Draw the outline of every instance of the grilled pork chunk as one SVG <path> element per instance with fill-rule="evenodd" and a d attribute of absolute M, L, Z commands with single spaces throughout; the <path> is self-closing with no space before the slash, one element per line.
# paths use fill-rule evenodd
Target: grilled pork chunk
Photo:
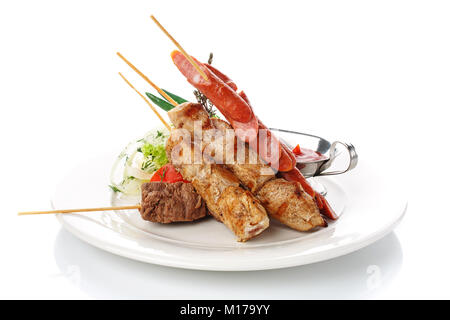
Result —
<path fill-rule="evenodd" d="M 256 236 L 266 229 L 269 225 L 269 220 L 266 212 L 264 208 L 252 193 L 241 188 L 239 181 L 229 170 L 220 165 L 202 162 L 198 164 L 191 163 L 196 151 L 193 144 L 184 143 L 177 140 L 171 135 L 168 140 L 166 147 L 166 152 L 173 165 L 180 170 L 180 172 L 185 179 L 190 181 L 199 195 L 203 198 L 211 214 L 219 221 L 223 222 L 229 229 L 233 231 L 239 241 L 246 241 Z"/>
<path fill-rule="evenodd" d="M 166 223 L 192 221 L 205 217 L 207 213 L 206 205 L 198 193 L 197 194 L 192 184 L 181 182 L 172 183 L 158 182 L 151 182 L 142 184 L 142 197 L 140 213 L 143 219 L 152 222 Z"/>
<path fill-rule="evenodd" d="M 238 180 L 260 200 L 267 211 L 271 216 L 295 230 L 306 231 L 318 227 L 327 225 L 325 220 L 321 217 L 318 207 L 312 198 L 304 191 L 299 183 L 290 182 L 284 179 L 275 179 L 275 174 L 270 166 L 265 163 L 253 150 L 245 146 L 245 163 L 240 163 L 235 156 L 230 162 L 229 156 L 225 162 L 224 153 L 235 149 L 236 139 L 226 139 L 225 134 L 226 130 L 232 128 L 227 122 L 217 119 L 210 119 L 205 109 L 199 104 L 187 102 L 176 107 L 167 113 L 176 128 L 185 129 L 194 135 L 194 121 L 198 121 L 197 126 L 203 129 L 201 140 L 199 147 L 202 151 L 208 150 L 207 154 L 211 155 L 215 162 L 225 163 L 226 167 L 235 175 Z M 256 163 L 249 163 L 248 159 L 254 157 L 258 158 Z M 230 144 L 230 140 L 233 145 L 221 145 L 225 143 Z"/>
<path fill-rule="evenodd" d="M 264 163 L 257 153 L 243 143 L 243 155 L 238 155 L 235 148 L 237 141 L 232 128 L 227 122 L 219 119 L 210 119 L 207 112 L 201 104 L 187 102 L 180 105 L 168 112 L 169 117 L 174 125 L 177 129 L 184 129 L 188 131 L 193 135 L 199 133 L 194 130 L 195 126 L 202 129 L 202 135 L 196 137 L 199 141 L 199 148 L 206 154 L 212 157 L 216 163 L 225 164 L 230 171 L 237 176 L 244 186 L 254 193 L 262 187 L 265 182 L 275 178 L 275 173 L 270 166 Z M 227 130 L 233 134 L 233 136 L 227 135 Z"/>
<path fill-rule="evenodd" d="M 318 207 L 314 201 L 303 189 L 300 183 L 296 182 L 290 182 L 283 179 L 275 179 L 266 183 L 257 193 L 257 197 L 261 202 L 273 218 L 294 229 L 300 231 L 307 231 L 319 226 L 324 227 L 327 225 L 325 220 L 321 217 Z"/>

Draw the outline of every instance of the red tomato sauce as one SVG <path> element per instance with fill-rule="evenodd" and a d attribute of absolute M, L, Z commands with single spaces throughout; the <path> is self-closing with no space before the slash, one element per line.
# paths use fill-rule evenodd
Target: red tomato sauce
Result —
<path fill-rule="evenodd" d="M 303 163 L 319 161 L 328 159 L 328 157 L 324 155 L 319 152 L 309 149 L 305 148 L 300 148 L 300 146 L 298 145 L 292 150 L 296 158 L 298 164 L 299 163 Z"/>

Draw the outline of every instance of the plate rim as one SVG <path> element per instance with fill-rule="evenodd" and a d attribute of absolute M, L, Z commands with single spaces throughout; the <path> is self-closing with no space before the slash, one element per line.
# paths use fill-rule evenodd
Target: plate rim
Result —
<path fill-rule="evenodd" d="M 408 202 L 404 201 L 402 207 L 402 213 L 392 220 L 386 223 L 385 227 L 362 238 L 358 241 L 345 244 L 337 248 L 329 249 L 304 255 L 281 259 L 275 261 L 268 259 L 266 260 L 272 262 L 268 264 L 262 264 L 256 267 L 251 264 L 242 264 L 241 266 L 222 264 L 224 265 L 195 263 L 177 262 L 170 258 L 166 258 L 156 255 L 141 255 L 138 251 L 119 245 L 108 244 L 77 229 L 65 221 L 62 214 L 57 214 L 56 218 L 66 230 L 81 240 L 94 246 L 100 249 L 119 256 L 142 262 L 183 269 L 210 271 L 252 271 L 278 269 L 286 268 L 311 264 L 332 259 L 349 254 L 365 247 L 379 240 L 390 233 L 401 221 L 407 212 Z M 120 237 L 124 236 L 110 229 L 104 228 L 104 231 L 108 232 Z"/>
<path fill-rule="evenodd" d="M 235 248 L 233 259 L 226 255 L 231 250 L 216 250 L 209 259 L 202 250 L 194 250 L 187 246 L 185 250 L 190 250 L 193 256 L 206 259 L 189 259 L 189 252 L 180 255 L 176 250 L 184 249 L 179 245 L 169 245 L 160 241 L 151 242 L 146 239 L 148 246 L 131 246 L 129 241 L 136 241 L 133 233 L 121 233 L 99 224 L 94 228 L 83 228 L 83 225 L 74 223 L 64 217 L 74 216 L 70 214 L 57 214 L 56 218 L 66 230 L 81 240 L 102 250 L 127 258 L 147 263 L 184 269 L 216 271 L 253 271 L 285 268 L 310 264 L 331 259 L 351 253 L 371 244 L 389 234 L 400 222 L 406 214 L 408 206 L 407 192 L 403 193 L 395 195 L 395 203 L 391 204 L 392 209 L 384 215 L 382 220 L 363 232 L 359 232 L 352 239 L 352 235 L 344 231 L 345 241 L 340 242 L 332 241 L 319 243 L 316 248 L 310 240 L 303 242 L 294 242 L 285 246 L 275 255 L 270 255 L 271 246 L 267 249 L 238 247 Z M 60 181 L 51 202 L 53 209 L 58 202 L 58 193 L 60 189 L 64 189 L 67 181 L 71 179 L 71 175 L 79 169 L 86 165 L 95 167 L 100 163 L 103 169 L 106 161 L 110 161 L 111 151 L 90 158 L 77 166 Z M 320 179 L 330 180 L 343 190 L 350 200 L 349 192 L 353 187 L 353 183 L 349 186 L 331 177 L 324 177 Z M 369 161 L 368 166 L 360 174 L 368 173 L 373 174 L 373 167 Z M 352 210 L 361 210 L 362 206 L 351 209 L 353 214 L 358 214 Z M 351 181 L 359 178 L 350 176 Z M 225 253 L 224 257 L 220 257 L 220 252 Z M 345 211 L 349 209 L 346 202 Z M 375 183 L 381 182 L 376 178 Z"/>

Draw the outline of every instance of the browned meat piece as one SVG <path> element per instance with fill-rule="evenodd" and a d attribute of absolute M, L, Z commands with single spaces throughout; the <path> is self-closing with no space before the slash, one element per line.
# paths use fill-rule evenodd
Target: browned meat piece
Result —
<path fill-rule="evenodd" d="M 168 110 L 168 115 L 171 121 L 175 128 L 185 129 L 193 133 L 194 129 L 194 124 L 196 121 L 200 124 L 200 128 L 204 129 L 212 129 L 213 127 L 210 122 L 209 115 L 201 104 L 197 103 L 186 102 L 186 103 L 181 104 L 169 111 Z"/>
<path fill-rule="evenodd" d="M 239 186 L 239 182 L 231 172 L 221 166 L 212 164 L 214 165 L 207 165 L 208 169 L 204 169 L 200 169 L 195 176 L 192 176 L 192 183 L 199 194 L 204 198 L 211 213 L 217 220 L 222 222 L 235 233 L 239 241 L 245 241 L 252 238 L 260 233 L 269 226 L 269 220 L 266 212 L 264 208 L 254 196 L 250 192 L 243 189 Z M 210 171 L 207 176 L 202 173 L 203 170 Z M 186 174 L 186 169 L 181 171 Z"/>
<path fill-rule="evenodd" d="M 321 216 L 317 206 L 312 198 L 306 193 L 298 182 L 290 182 L 283 179 L 275 179 L 268 182 L 261 188 L 257 194 L 258 198 L 272 217 L 292 228 L 299 231 L 307 231 L 319 226 L 323 227 L 328 224 Z"/>
<path fill-rule="evenodd" d="M 219 203 L 221 197 L 225 192 L 227 188 L 232 187 L 236 188 L 239 187 L 239 182 L 229 171 L 218 165 L 205 165 L 201 167 L 197 165 L 184 165 L 181 171 L 183 177 L 188 177 L 192 182 L 197 192 L 203 196 L 204 198 L 209 200 L 207 203 L 212 215 L 219 221 L 223 221 L 222 213 L 222 208 Z"/>
<path fill-rule="evenodd" d="M 194 144 L 179 142 L 178 144 L 173 141 L 174 137 L 171 134 L 166 145 L 166 152 L 170 158 L 173 165 L 178 168 L 185 179 L 191 181 L 196 190 L 205 201 L 210 212 L 217 220 L 223 222 L 227 227 L 233 231 L 239 241 L 246 241 L 254 237 L 259 234 L 269 226 L 269 221 L 266 211 L 253 194 L 245 190 L 239 186 L 239 180 L 227 169 L 220 165 L 207 163 L 193 164 L 189 160 L 194 158 L 195 148 Z M 178 151 L 171 153 L 177 147 L 181 147 Z"/>
<path fill-rule="evenodd" d="M 197 194 L 192 184 L 181 182 L 172 183 L 158 182 L 150 182 L 142 184 L 142 197 L 140 213 L 143 219 L 152 222 L 166 223 L 190 221 L 196 220 L 205 217 L 207 211 L 206 206 L 199 194 Z"/>
<path fill-rule="evenodd" d="M 244 145 L 244 153 L 245 157 L 241 161 L 237 158 L 237 154 L 235 154 L 235 158 L 233 163 L 226 163 L 226 165 L 250 191 L 254 193 L 257 191 L 268 181 L 275 178 L 275 173 L 269 165 L 265 164 L 255 151 L 251 149 L 246 145 Z M 225 121 L 218 119 L 211 119 L 211 121 L 215 127 L 223 133 L 227 130 L 232 130 L 232 127 Z M 250 158 L 253 161 L 249 161 Z"/>
<path fill-rule="evenodd" d="M 239 187 L 228 187 L 220 196 L 218 203 L 219 207 L 222 208 L 221 214 L 223 222 L 238 235 L 240 241 L 245 241 L 254 237 L 269 227 L 269 220 L 265 209 L 255 197 L 252 193 Z"/>
<path fill-rule="evenodd" d="M 207 112 L 201 104 L 188 102 L 180 105 L 168 112 L 169 117 L 174 125 L 177 129 L 185 129 L 194 135 L 194 128 L 202 129 L 202 135 L 196 138 L 201 139 L 201 150 L 206 154 L 211 156 L 216 163 L 225 165 L 242 183 L 247 188 L 254 193 L 258 190 L 268 181 L 275 178 L 275 174 L 271 167 L 262 161 L 256 152 L 249 148 L 247 144 L 242 144 L 243 151 L 242 155 L 237 155 L 236 148 L 237 141 L 232 128 L 227 122 L 219 119 L 210 119 Z M 233 135 L 227 136 L 227 131 Z M 232 142 L 227 144 L 228 140 Z"/>
<path fill-rule="evenodd" d="M 306 231 L 319 226 L 326 226 L 326 222 L 320 215 L 318 207 L 312 198 L 304 192 L 300 184 L 281 179 L 275 179 L 275 175 L 271 167 L 261 160 L 257 153 L 245 145 L 245 161 L 238 161 L 236 153 L 230 162 L 229 157 L 225 159 L 223 155 L 235 150 L 237 139 L 223 139 L 225 146 L 219 144 L 217 137 L 224 137 L 227 130 L 232 128 L 227 122 L 217 119 L 209 119 L 206 111 L 201 105 L 192 103 L 184 103 L 171 110 L 168 115 L 177 128 L 185 129 L 193 134 L 194 121 L 198 121 L 197 126 L 203 129 L 202 140 L 199 148 L 203 150 L 207 149 L 216 162 L 225 163 L 226 167 L 232 172 L 245 187 L 258 197 L 264 207 L 271 216 L 290 227 L 300 231 Z M 227 145 L 226 141 L 233 141 L 235 142 Z M 251 163 L 249 159 L 257 159 Z M 219 205 L 216 200 L 215 205 Z"/>

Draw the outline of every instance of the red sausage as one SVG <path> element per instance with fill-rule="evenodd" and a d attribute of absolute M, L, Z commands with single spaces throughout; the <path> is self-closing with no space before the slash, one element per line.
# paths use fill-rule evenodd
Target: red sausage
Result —
<path fill-rule="evenodd" d="M 246 142 L 256 141 L 257 136 L 258 124 L 257 120 L 250 106 L 237 94 L 235 90 L 224 82 L 214 73 L 202 63 L 196 61 L 208 77 L 206 81 L 186 58 L 178 51 L 173 51 L 171 56 L 174 63 L 180 71 L 194 87 L 200 91 L 214 104 L 230 123 L 235 130 L 237 137 Z"/>
<path fill-rule="evenodd" d="M 283 172 L 289 171 L 295 168 L 297 161 L 294 154 L 293 153 L 284 143 L 280 142 L 281 147 L 282 149 L 282 153 L 280 159 L 280 168 L 279 170 Z M 287 164 L 283 165 L 282 166 L 283 161 Z"/>
<path fill-rule="evenodd" d="M 278 140 L 266 126 L 260 122 L 258 118 L 258 142 L 256 148 L 259 155 L 274 169 L 279 170 L 282 149 L 280 144 Z"/>
<path fill-rule="evenodd" d="M 282 172 L 281 175 L 283 178 L 289 181 L 294 181 L 299 182 L 302 186 L 305 192 L 309 194 L 315 201 L 319 209 L 321 214 L 333 220 L 339 219 L 338 217 L 328 202 L 325 197 L 318 193 L 316 193 L 301 173 L 299 169 L 295 167 L 294 169 L 288 172 Z"/>
<path fill-rule="evenodd" d="M 321 198 L 316 196 L 315 199 L 315 201 L 320 211 L 321 208 L 322 210 L 324 206 L 322 201 Z"/>
<path fill-rule="evenodd" d="M 291 170 L 295 167 L 296 163 L 295 157 L 287 147 L 277 139 L 277 138 L 258 118 L 259 128 L 261 130 L 266 130 L 267 134 L 266 139 L 261 146 L 264 148 L 268 148 L 275 145 L 278 150 L 278 156 L 279 160 L 277 169 L 282 172 L 286 172 Z M 257 146 L 260 148 L 260 145 Z M 258 152 L 260 153 L 258 148 Z"/>
<path fill-rule="evenodd" d="M 304 190 L 312 197 L 313 197 L 321 213 L 322 214 L 331 219 L 336 220 L 338 217 L 325 198 L 320 194 L 315 192 L 296 166 L 296 159 L 293 153 L 285 144 L 280 142 L 262 122 L 258 118 L 258 129 L 267 130 L 266 140 L 261 143 L 258 138 L 258 144 L 257 146 L 258 152 L 263 158 L 263 159 L 274 167 L 278 166 L 278 169 L 286 180 L 299 182 Z M 204 64 L 208 69 L 227 85 L 235 91 L 237 90 L 237 86 L 232 80 L 217 69 L 208 64 Z M 267 157 L 263 156 L 270 154 L 270 151 L 276 148 L 279 150 L 279 161 L 274 161 L 271 156 Z M 239 95 L 247 104 L 251 110 L 251 105 L 248 98 L 242 90 Z"/>
<path fill-rule="evenodd" d="M 237 86 L 232 80 L 217 69 L 209 64 L 204 64 L 207 68 L 223 81 L 223 82 L 229 86 L 235 91 L 237 91 Z"/>
<path fill-rule="evenodd" d="M 316 193 L 316 199 L 315 197 L 316 203 L 319 199 L 324 207 L 320 209 L 321 214 L 322 214 L 329 218 L 333 220 L 337 220 L 338 218 L 338 217 L 328 202 L 322 194 Z"/>
<path fill-rule="evenodd" d="M 306 193 L 310 195 L 311 197 L 315 198 L 316 193 L 301 173 L 299 169 L 295 167 L 291 171 L 285 172 L 281 172 L 281 176 L 285 179 L 289 181 L 292 181 L 299 182 Z"/>
<path fill-rule="evenodd" d="M 293 169 L 296 164 L 296 160 L 295 156 L 284 144 L 280 142 L 274 134 L 258 119 L 259 130 L 265 130 L 267 135 L 262 137 L 265 139 L 258 139 L 258 152 L 266 162 L 270 163 L 273 168 L 283 172 L 289 171 Z M 271 156 L 272 161 L 267 161 L 267 159 L 263 156 L 267 154 L 269 150 L 274 150 L 274 149 L 278 150 L 278 161 L 274 162 L 272 158 L 276 158 Z M 247 103 L 251 107 L 249 100 L 245 93 L 242 90 L 239 94 Z"/>
<path fill-rule="evenodd" d="M 259 121 L 254 114 L 248 99 L 244 92 L 236 93 L 237 87 L 232 80 L 217 69 L 207 64 L 202 63 L 193 58 L 207 75 L 209 80 L 203 79 L 196 69 L 192 65 L 179 51 L 173 51 L 171 55 L 173 61 L 177 67 L 192 85 L 202 92 L 219 110 L 230 123 L 235 130 L 238 137 L 242 140 L 249 143 L 252 147 L 255 145 L 259 155 L 276 170 L 283 171 L 288 171 L 295 167 L 296 163 L 295 157 L 289 149 L 281 144 L 268 128 Z M 258 129 L 267 130 L 266 135 L 258 139 Z"/>

